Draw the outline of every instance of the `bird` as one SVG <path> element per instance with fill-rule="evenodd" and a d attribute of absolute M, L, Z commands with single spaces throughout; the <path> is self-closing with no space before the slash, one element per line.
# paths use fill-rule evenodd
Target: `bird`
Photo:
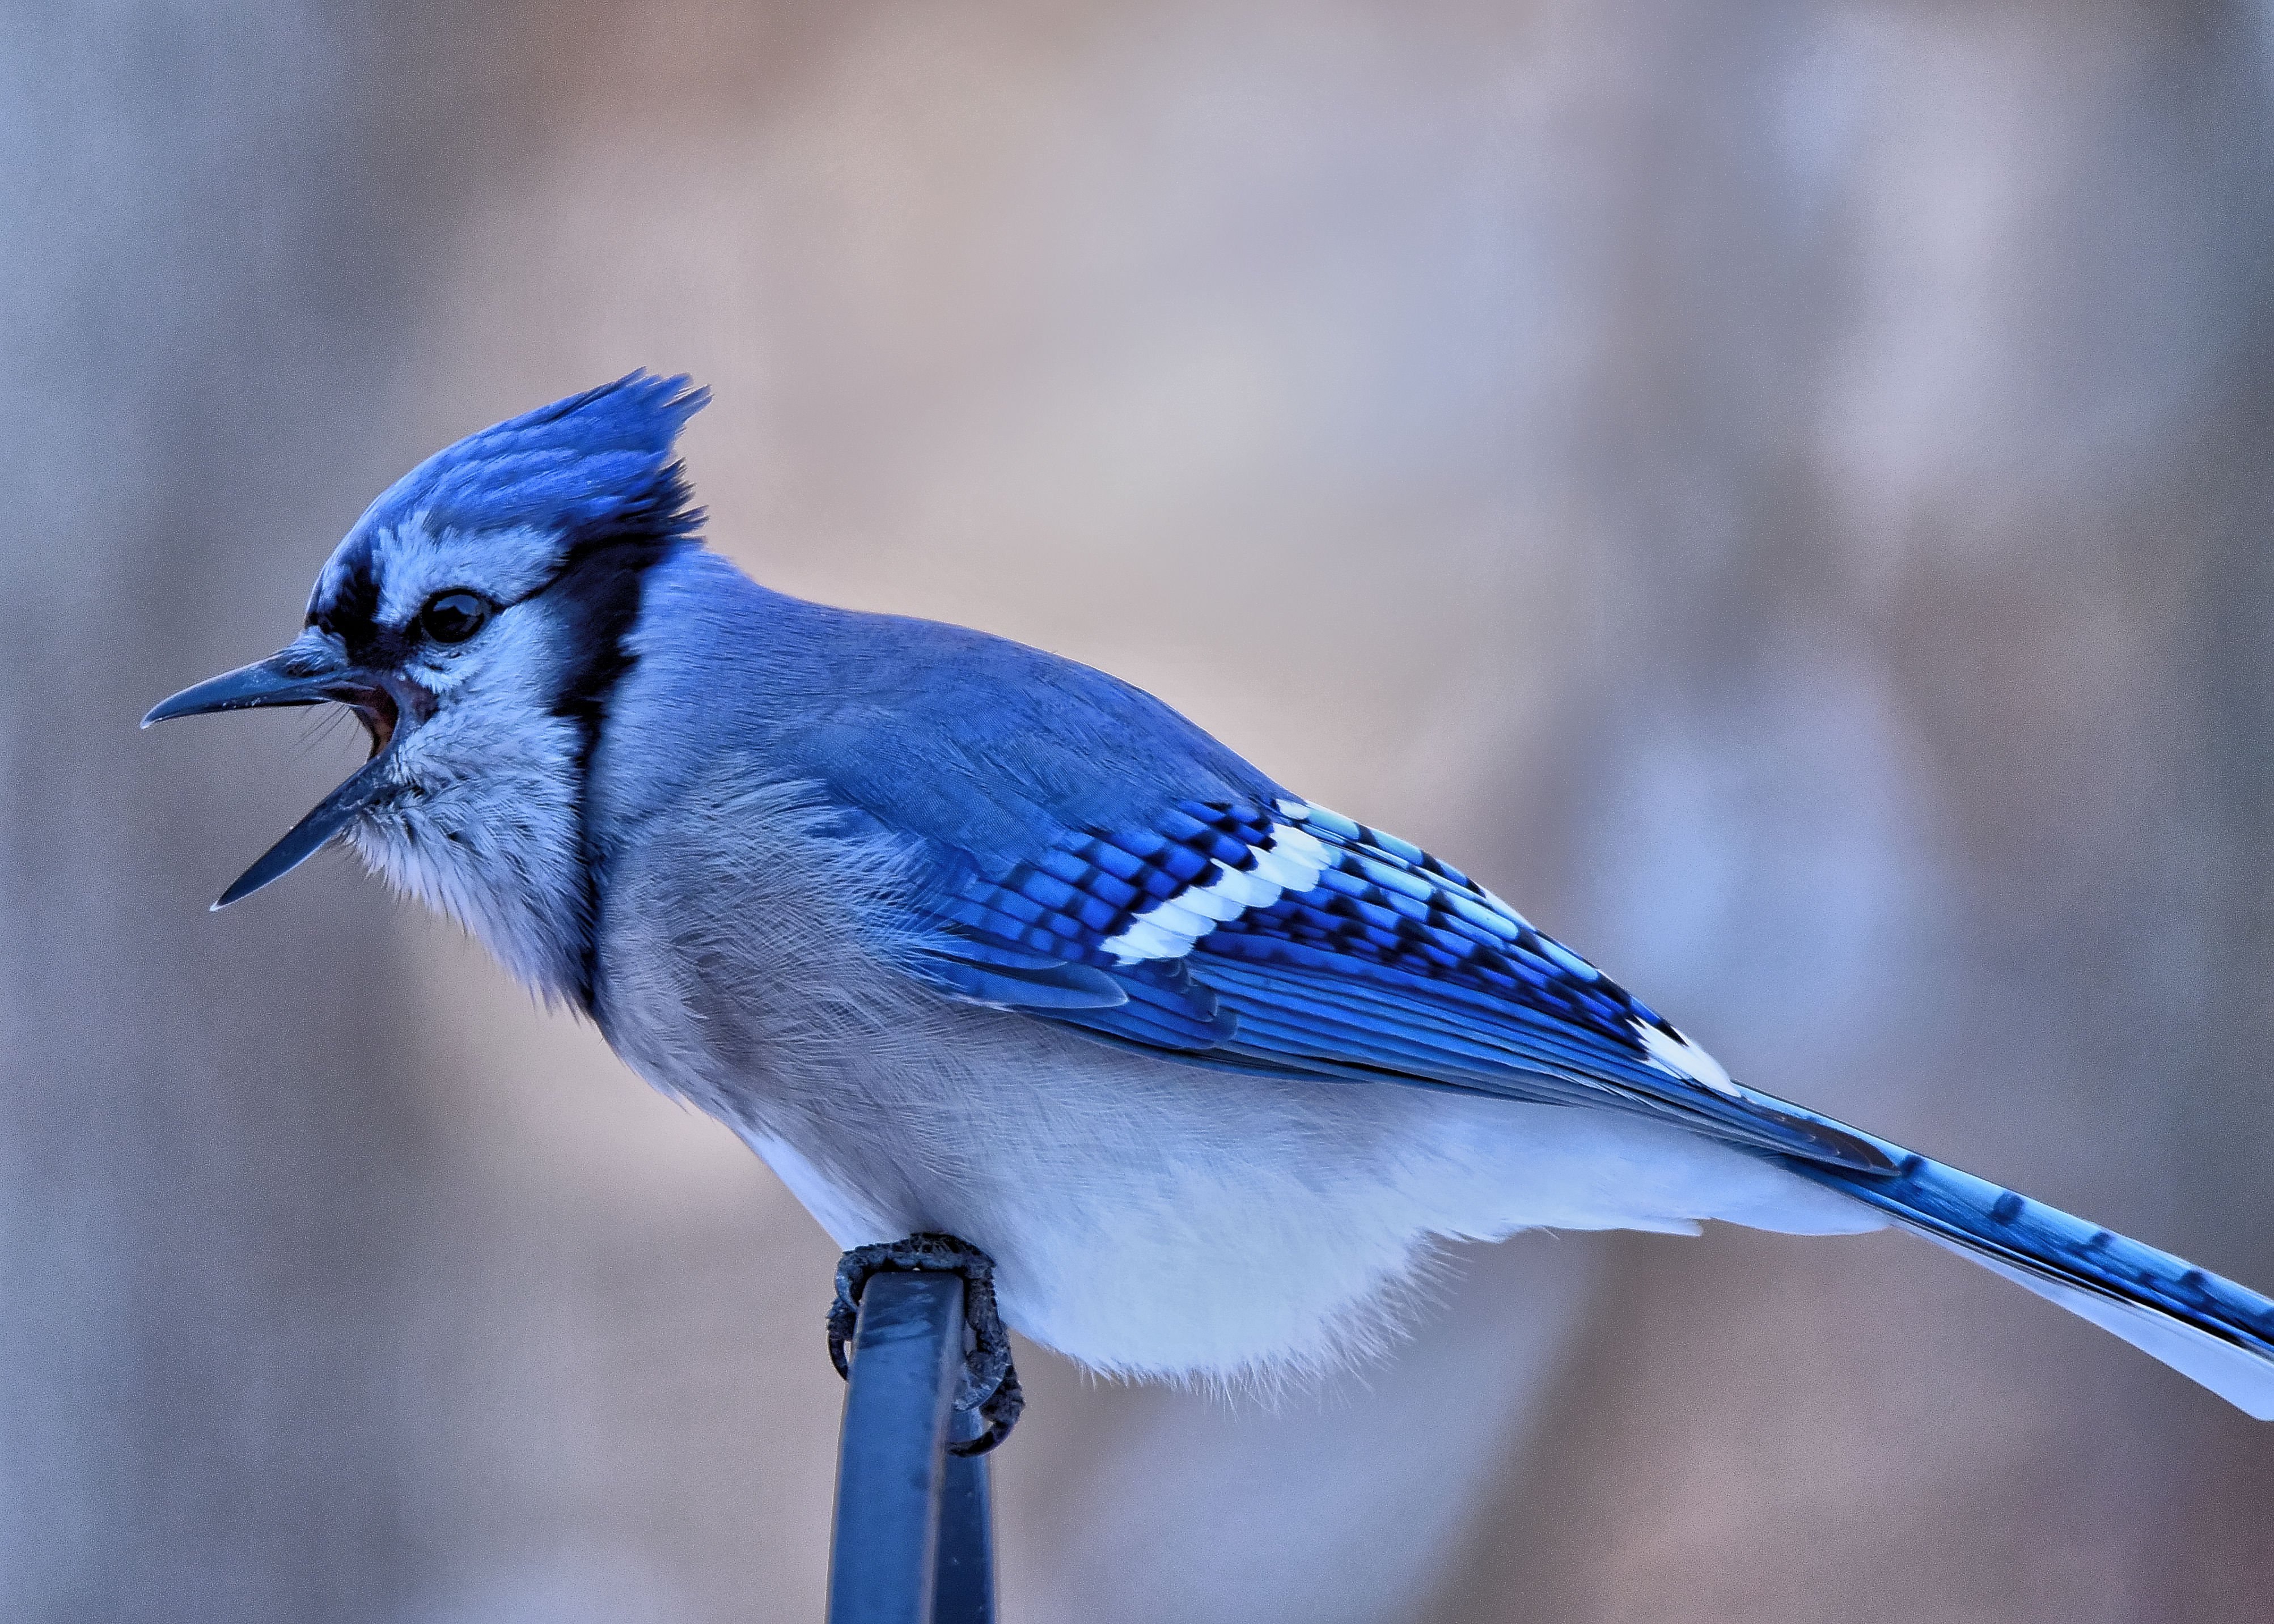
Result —
<path fill-rule="evenodd" d="M 1231 1385 L 1296 1381 L 1379 1353 L 1442 1245 L 1540 1229 L 1697 1233 L 1708 1219 L 1803 1236 L 1908 1229 L 2093 1321 L 2260 1419 L 2274 1418 L 2274 1302 L 2171 1255 L 1736 1080 L 1671 1022 L 1457 867 L 1288 789 L 1153 695 L 1084 665 L 970 628 L 810 603 L 762 586 L 707 545 L 678 437 L 708 391 L 643 370 L 480 430 L 425 460 L 377 498 L 320 567 L 300 633 L 277 654 L 164 699 L 144 719 L 325 703 L 350 709 L 369 733 L 369 758 L 222 893 L 231 906 L 342 838 L 393 889 L 460 922 L 520 981 L 589 1019 L 641 1078 L 723 1123 L 759 1154 L 842 1248 L 835 1327 L 875 1267 L 958 1267 L 972 1281 L 974 1352 L 957 1403 L 1006 1433 L 1018 1402 L 1001 1325 L 1106 1375 Z"/>

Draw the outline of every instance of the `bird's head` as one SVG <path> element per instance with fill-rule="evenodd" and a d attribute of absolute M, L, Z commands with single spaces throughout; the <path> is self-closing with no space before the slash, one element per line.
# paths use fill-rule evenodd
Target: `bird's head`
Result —
<path fill-rule="evenodd" d="M 636 616 L 645 570 L 673 551 L 691 546 L 701 518 L 672 447 L 681 426 L 708 397 L 687 380 L 637 373 L 478 432 L 425 461 L 379 497 L 320 570 L 300 635 L 273 657 L 189 688 L 154 707 L 143 724 L 211 711 L 335 703 L 350 708 L 371 735 L 372 757 L 237 879 L 215 906 L 235 902 L 288 872 L 343 832 L 392 880 L 471 923 L 514 959 L 497 935 L 495 883 L 575 854 L 574 803 L 608 688 L 629 658 L 622 642 Z"/>

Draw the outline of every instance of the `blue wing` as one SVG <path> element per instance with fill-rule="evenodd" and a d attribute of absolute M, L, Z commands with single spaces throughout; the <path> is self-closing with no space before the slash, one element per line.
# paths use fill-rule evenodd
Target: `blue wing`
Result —
<path fill-rule="evenodd" d="M 1129 827 L 1069 831 L 1030 854 L 990 862 L 969 853 L 949 853 L 933 889 L 939 944 L 926 969 L 955 996 L 1078 1027 L 1098 1038 L 1235 1069 L 1326 1078 L 1390 1079 L 1545 1101 L 1610 1106 L 1669 1116 L 1704 1132 L 1811 1162 L 1872 1174 L 1894 1166 L 1872 1142 L 1827 1119 L 1737 1085 L 1668 1021 L 1471 879 L 1405 842 L 1299 801 L 1181 801 Z"/>
<path fill-rule="evenodd" d="M 968 858 L 952 865 L 937 906 L 941 943 L 929 973 L 957 996 L 1078 1027 L 1095 1036 L 1216 1066 L 1326 1079 L 1387 1079 L 1531 1100 L 1645 1111 L 1768 1154 L 2111 1330 L 2263 1418 L 2274 1418 L 2274 1302 L 2172 1256 L 1739 1084 L 1661 1017 L 1465 876 L 1407 843 L 1305 802 L 1181 801 L 1141 826 L 1068 833 L 1028 858 L 989 866 Z"/>

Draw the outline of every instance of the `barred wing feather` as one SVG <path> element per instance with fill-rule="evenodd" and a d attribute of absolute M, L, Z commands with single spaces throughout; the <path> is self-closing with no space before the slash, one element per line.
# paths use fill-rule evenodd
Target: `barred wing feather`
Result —
<path fill-rule="evenodd" d="M 2274 1418 L 2274 1302 L 2180 1259 L 1735 1081 L 1669 1022 L 1465 875 L 1405 842 L 1305 802 L 1176 802 L 1142 827 L 1069 831 L 1043 850 L 1004 859 L 955 853 L 937 922 L 945 934 L 929 974 L 953 995 L 1081 1028 L 1093 1037 L 1216 1068 L 1329 1079 L 1383 1079 L 1534 1101 L 1650 1113 L 1748 1149 L 1856 1199 L 2123 1338 L 2260 1418 Z"/>

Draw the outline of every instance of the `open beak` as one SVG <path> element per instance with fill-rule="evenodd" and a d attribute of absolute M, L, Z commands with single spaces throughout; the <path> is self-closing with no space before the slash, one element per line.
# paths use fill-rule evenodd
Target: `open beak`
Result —
<path fill-rule="evenodd" d="M 395 703 L 383 687 L 342 661 L 326 642 L 311 635 L 267 659 L 200 682 L 158 703 L 143 718 L 142 726 L 187 716 L 255 708 L 303 706 L 334 701 L 353 705 L 373 732 L 373 756 L 294 826 L 223 892 L 213 906 L 217 910 L 252 894 L 293 869 L 348 826 L 386 787 L 385 773 L 397 736 Z"/>

